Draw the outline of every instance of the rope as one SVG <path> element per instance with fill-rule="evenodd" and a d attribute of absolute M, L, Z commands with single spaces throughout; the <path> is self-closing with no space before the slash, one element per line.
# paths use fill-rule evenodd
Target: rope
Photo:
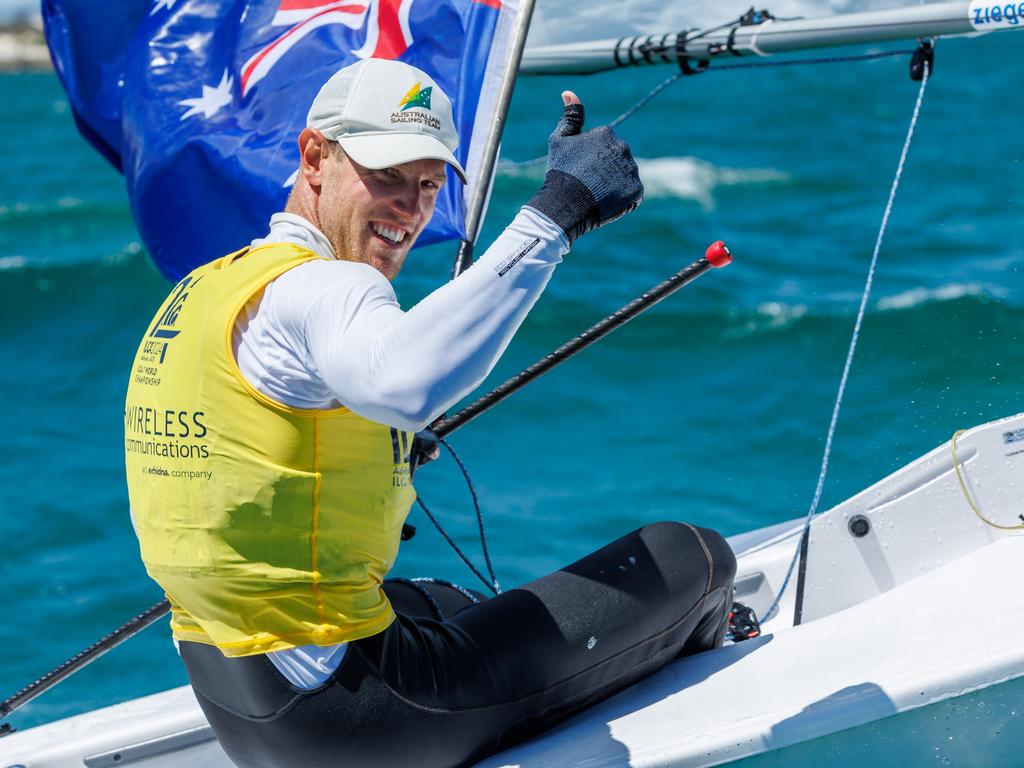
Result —
<path fill-rule="evenodd" d="M 474 485 L 465 466 L 449 443 L 444 438 L 439 438 L 439 442 L 446 448 L 460 469 L 467 484 L 473 503 L 478 525 L 485 564 L 496 594 L 500 594 L 502 590 L 498 582 L 488 550 L 482 511 Z"/>
<path fill-rule="evenodd" d="M 448 587 L 464 596 L 467 600 L 473 604 L 480 604 L 482 601 L 473 593 L 469 590 L 453 582 L 438 578 L 432 577 L 416 577 L 409 580 L 415 583 L 429 583 Z"/>
<path fill-rule="evenodd" d="M 440 604 L 430 591 L 423 585 L 430 584 L 449 588 L 465 597 L 470 604 L 477 605 L 482 602 L 477 596 L 462 586 L 446 580 L 432 577 L 419 577 L 411 578 L 394 577 L 385 580 L 385 583 L 399 583 L 407 585 L 417 591 L 427 602 L 434 616 L 437 621 L 444 621 L 448 618 L 445 614 Z"/>
<path fill-rule="evenodd" d="M 407 585 L 419 593 L 427 602 L 436 620 L 441 621 L 445 620 L 444 612 L 439 604 L 427 588 L 422 585 L 422 582 L 430 583 L 428 579 L 412 579 L 397 577 L 395 578 L 385 579 L 385 583 L 398 583 Z"/>
<path fill-rule="evenodd" d="M 684 73 L 679 72 L 664 80 L 643 97 L 632 107 L 609 123 L 608 127 L 613 129 L 628 119 L 646 105 L 664 90 L 684 76 Z M 545 155 L 541 160 L 547 160 Z M 536 162 L 536 159 L 527 162 Z"/>
<path fill-rule="evenodd" d="M 817 511 L 827 474 L 835 431 L 870 294 L 880 252 L 896 195 L 919 117 L 924 95 L 930 75 L 930 68 L 925 64 L 924 73 L 911 120 L 878 234 L 839 386 L 826 439 L 819 476 L 813 499 L 806 517 L 802 533 L 781 587 L 774 601 L 763 617 L 763 622 L 771 619 L 775 614 L 791 579 L 795 567 L 799 559 L 802 539 L 808 535 L 812 520 Z"/>
<path fill-rule="evenodd" d="M 1024 523 L 1011 525 L 1000 524 L 993 521 L 983 514 L 979 507 L 972 498 L 968 489 L 961 471 L 961 463 L 958 457 L 957 450 L 957 439 L 967 430 L 957 430 L 952 437 L 951 445 L 953 464 L 961 490 L 968 504 L 980 520 L 992 527 L 1002 530 L 1019 530 L 1024 529 Z"/>
<path fill-rule="evenodd" d="M 489 554 L 482 512 L 474 486 L 465 466 L 447 441 L 442 438 L 438 440 L 445 447 L 457 464 L 465 479 L 471 495 L 477 520 L 481 543 L 489 579 L 482 574 L 444 529 L 436 517 L 426 506 L 421 497 L 417 496 L 417 502 L 430 521 L 453 550 L 479 580 L 495 595 L 501 594 L 502 590 L 495 573 Z"/>
<path fill-rule="evenodd" d="M 900 50 L 848 56 L 778 61 L 753 62 L 718 65 L 702 71 L 706 73 L 743 69 L 786 67 L 867 61 L 882 59 L 896 56 L 913 55 L 915 50 Z M 657 85 L 630 108 L 608 123 L 608 127 L 614 129 L 638 112 L 662 92 L 685 76 L 685 72 L 677 72 Z M 520 169 L 532 167 L 546 162 L 547 155 L 523 161 L 501 160 L 498 169 Z"/>
<path fill-rule="evenodd" d="M 419 495 L 416 501 L 430 521 L 435 527 L 453 550 L 479 580 L 494 594 L 499 594 L 496 589 L 469 559 L 447 533 L 433 514 L 425 504 Z"/>

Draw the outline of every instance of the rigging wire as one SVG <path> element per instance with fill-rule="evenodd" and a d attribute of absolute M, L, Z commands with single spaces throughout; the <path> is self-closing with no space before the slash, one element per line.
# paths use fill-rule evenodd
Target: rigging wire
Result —
<path fill-rule="evenodd" d="M 762 621 L 768 621 L 777 613 L 779 605 L 789 584 L 803 547 L 804 539 L 808 536 L 812 520 L 817 511 L 827 474 L 836 427 L 872 287 L 878 260 L 892 210 L 918 120 L 931 69 L 926 63 L 914 109 L 876 241 L 837 394 L 828 430 L 816 489 L 795 551 L 782 584 L 772 604 L 763 616 Z"/>
<path fill-rule="evenodd" d="M 773 68 L 870 61 L 899 56 L 912 56 L 917 49 L 900 49 L 897 50 L 846 56 L 805 59 L 796 59 L 780 61 L 760 61 L 718 65 L 702 70 L 702 74 L 742 69 Z M 631 107 L 607 124 L 607 127 L 614 129 L 637 113 L 661 93 L 682 78 L 687 76 L 685 72 L 680 71 L 667 78 L 657 85 Z M 501 160 L 498 169 L 524 169 L 545 163 L 547 159 L 546 155 L 523 161 Z"/>

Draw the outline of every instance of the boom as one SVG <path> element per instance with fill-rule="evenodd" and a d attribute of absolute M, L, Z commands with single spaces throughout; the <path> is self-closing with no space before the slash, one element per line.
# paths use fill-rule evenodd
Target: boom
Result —
<path fill-rule="evenodd" d="M 524 74 L 589 74 L 629 66 L 684 63 L 688 61 L 706 62 L 718 58 L 752 55 L 762 56 L 827 47 L 1024 28 L 1024 2 L 973 1 L 936 3 L 891 10 L 847 14 L 815 19 L 779 20 L 769 17 L 759 23 L 744 23 L 704 32 L 697 30 L 529 48 L 525 51 L 520 70 Z"/>

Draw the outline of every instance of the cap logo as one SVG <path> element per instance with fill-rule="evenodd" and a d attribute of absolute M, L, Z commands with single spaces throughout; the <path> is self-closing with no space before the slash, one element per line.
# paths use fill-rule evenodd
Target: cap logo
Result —
<path fill-rule="evenodd" d="M 435 130 L 440 130 L 441 122 L 435 115 L 430 112 L 430 101 L 432 86 L 421 88 L 421 82 L 417 82 L 405 95 L 399 102 L 399 111 L 391 113 L 390 120 L 391 124 L 408 123 L 419 123 Z M 425 110 L 427 111 L 408 111 L 415 109 Z"/>
<path fill-rule="evenodd" d="M 399 107 L 404 111 L 415 108 L 421 108 L 430 110 L 430 99 L 432 87 L 421 89 L 421 82 L 417 82 L 405 95 L 399 103 Z"/>

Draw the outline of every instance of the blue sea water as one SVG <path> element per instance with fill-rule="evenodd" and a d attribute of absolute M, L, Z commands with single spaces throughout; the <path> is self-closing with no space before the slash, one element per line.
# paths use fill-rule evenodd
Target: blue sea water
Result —
<path fill-rule="evenodd" d="M 879 62 L 713 73 L 679 82 L 620 128 L 639 159 L 648 197 L 637 213 L 579 241 L 484 388 L 496 384 L 699 256 L 710 241 L 724 238 L 737 256 L 731 268 L 709 274 L 454 435 L 452 441 L 469 468 L 486 512 L 490 548 L 500 580 L 506 587 L 543 574 L 642 524 L 664 518 L 684 519 L 731 534 L 804 515 L 813 492 L 828 422 L 870 255 L 917 92 L 902 58 Z M 0 586 L 0 697 L 7 696 L 162 597 L 143 572 L 128 515 L 122 452 L 122 401 L 137 340 L 169 286 L 152 268 L 132 222 L 122 180 L 77 136 L 63 91 L 53 74 L 0 75 L 0 318 Z M 943 41 L 893 215 L 840 422 L 823 505 L 825 509 L 948 439 L 955 429 L 1020 412 L 1024 374 L 1024 167 L 1021 34 Z M 20 729 L 186 682 L 162 621 L 9 718 Z M 523 160 L 542 154 L 565 87 L 575 88 L 587 105 L 589 125 L 606 124 L 671 72 L 653 69 L 590 77 L 522 79 L 517 87 L 503 149 L 505 160 Z M 418 474 L 419 491 L 469 553 L 479 555 L 469 495 L 454 463 L 444 459 Z M 402 546 L 396 575 L 434 575 L 473 585 L 472 577 L 415 508 L 419 536 Z M 541 172 L 502 167 L 481 241 L 487 244 L 538 186 Z M 395 286 L 409 306 L 447 277 L 452 247 L 415 251 Z"/>

